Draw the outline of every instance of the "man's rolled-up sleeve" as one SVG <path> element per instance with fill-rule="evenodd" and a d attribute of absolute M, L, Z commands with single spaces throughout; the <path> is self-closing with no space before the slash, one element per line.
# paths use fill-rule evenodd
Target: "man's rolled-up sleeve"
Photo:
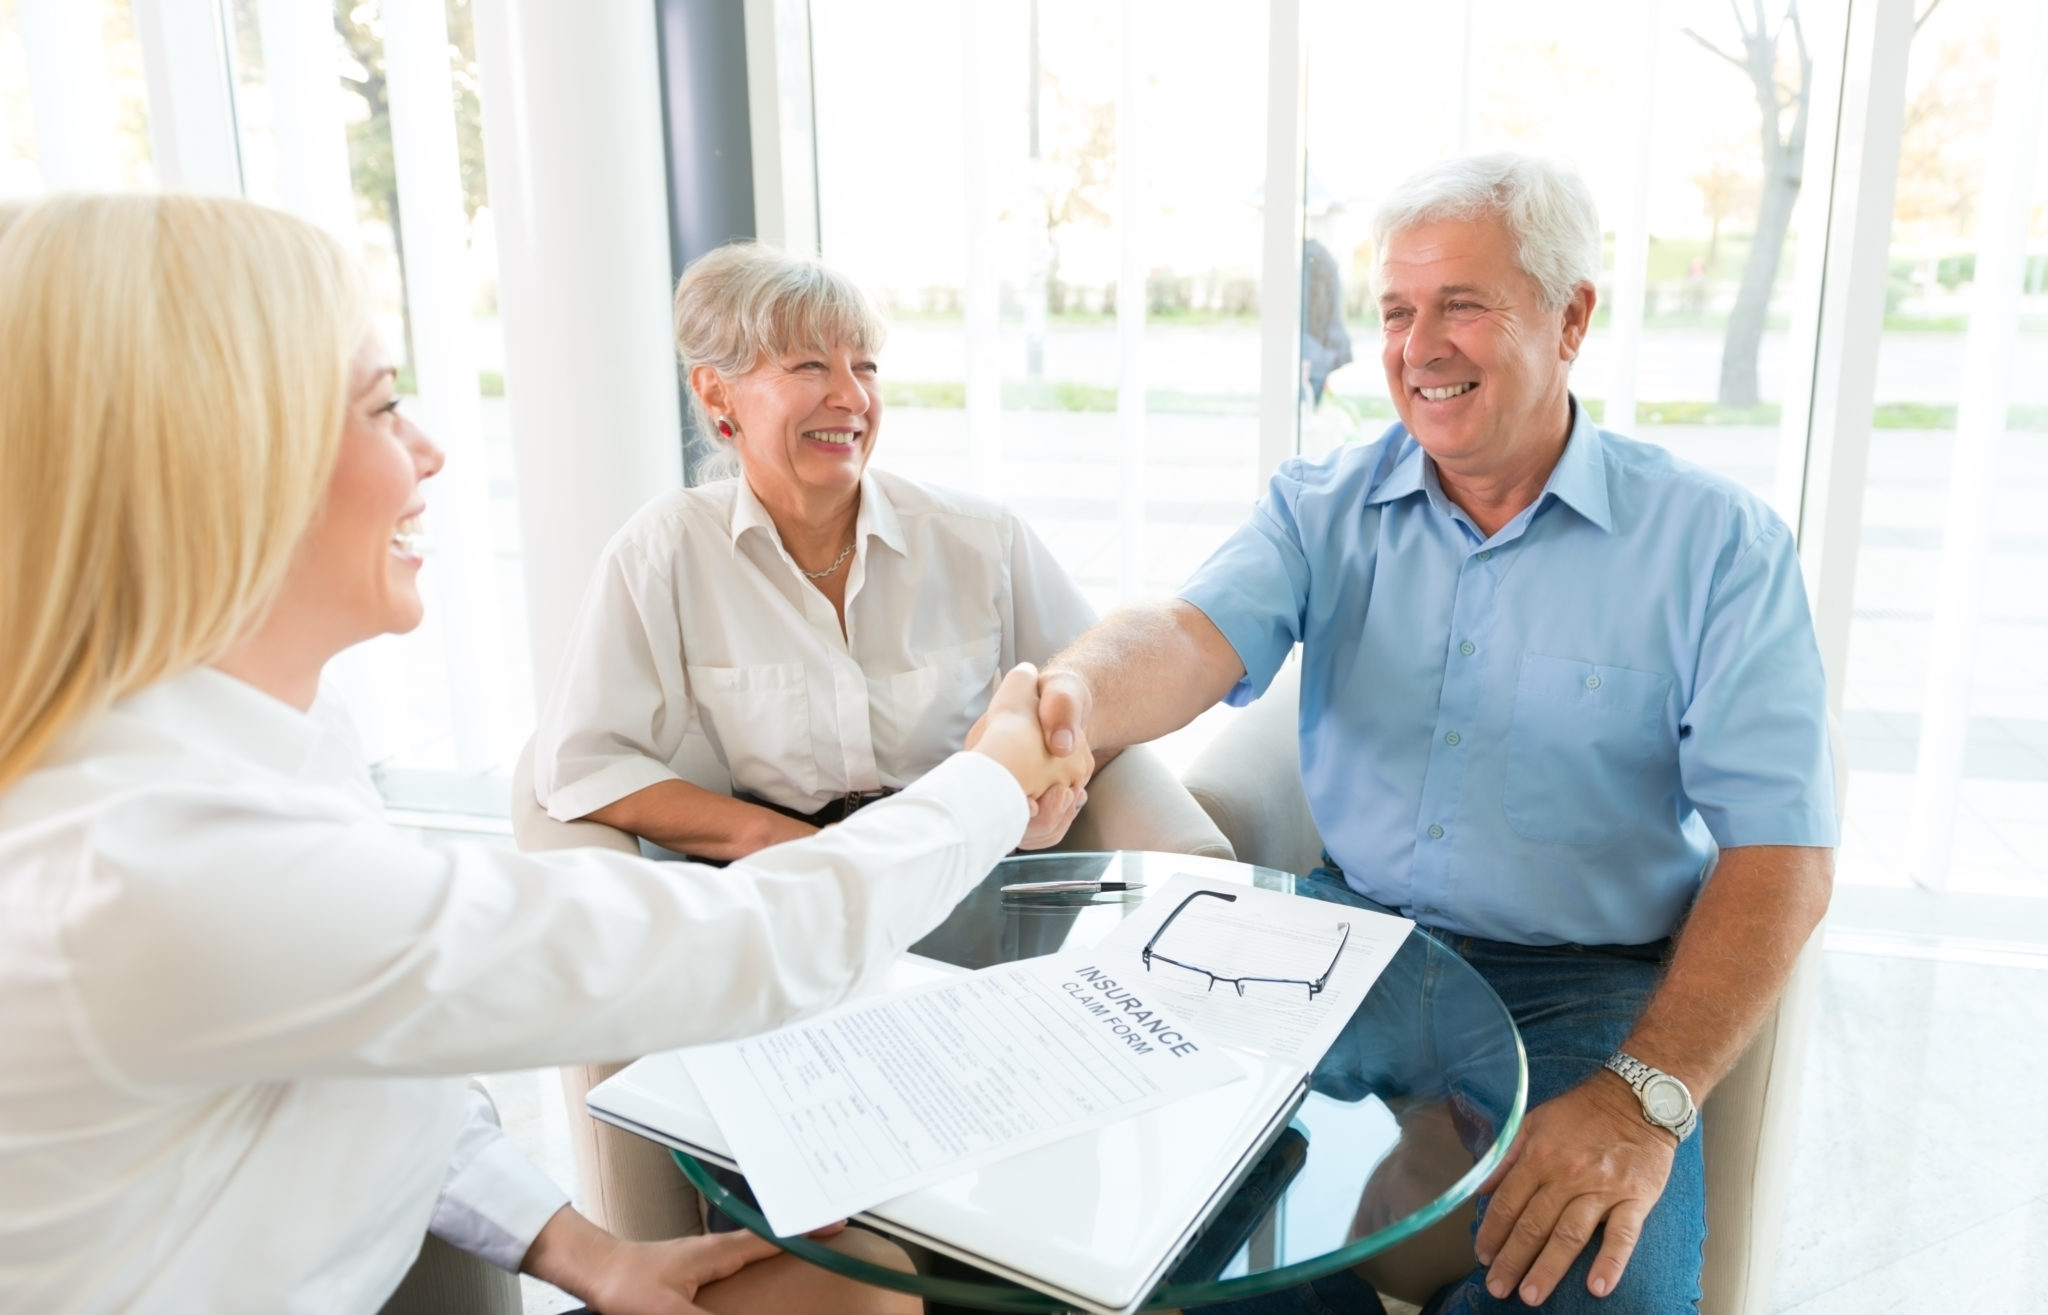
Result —
<path fill-rule="evenodd" d="M 1679 760 L 1683 788 L 1722 849 L 1753 845 L 1829 847 L 1837 843 L 1833 762 L 1827 724 L 1827 687 L 1790 531 L 1775 518 L 1734 559 L 1710 596 L 1691 696 L 1680 718 Z"/>
<path fill-rule="evenodd" d="M 1250 518 L 1221 545 L 1180 589 L 1178 596 L 1203 612 L 1233 647 L 1248 674 L 1225 698 L 1232 705 L 1248 704 L 1262 694 L 1302 636 L 1311 572 L 1297 517 L 1301 464 L 1298 458 L 1283 464 Z"/>

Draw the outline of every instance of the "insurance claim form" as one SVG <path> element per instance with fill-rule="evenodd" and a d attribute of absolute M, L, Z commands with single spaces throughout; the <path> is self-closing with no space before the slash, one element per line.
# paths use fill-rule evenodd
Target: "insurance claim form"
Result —
<path fill-rule="evenodd" d="M 820 1018 L 753 1038 L 683 1051 L 681 1056 L 777 1235 L 788 1236 L 823 1226 L 926 1185 L 1241 1077 L 1241 1071 L 1135 982 L 1112 980 L 1089 950 L 1004 965 L 847 1006 Z"/>

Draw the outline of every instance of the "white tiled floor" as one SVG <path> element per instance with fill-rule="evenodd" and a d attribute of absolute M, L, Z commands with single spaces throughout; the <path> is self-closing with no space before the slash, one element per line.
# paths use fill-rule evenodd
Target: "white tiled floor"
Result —
<path fill-rule="evenodd" d="M 1998 966 L 1830 950 L 1825 957 L 1819 1007 L 1809 1053 L 1773 1310 L 1791 1315 L 1886 1315 L 1910 1312 L 2048 1313 L 2048 1125 L 2039 1100 L 2048 1080 L 2048 954 L 2034 966 Z M 489 1080 L 511 1135 L 566 1185 L 574 1186 L 560 1089 L 552 1071 L 491 1076 Z M 544 1315 L 576 1304 L 555 1290 L 527 1279 L 527 1311 Z"/>
<path fill-rule="evenodd" d="M 2048 1121 L 2040 1118 L 2038 1094 L 2048 1082 L 2048 958 L 2038 967 L 2005 967 L 1830 952 L 1805 1080 L 1775 1307 L 1799 1315 L 1873 1315 L 1908 1311 L 2048 1312 Z"/>

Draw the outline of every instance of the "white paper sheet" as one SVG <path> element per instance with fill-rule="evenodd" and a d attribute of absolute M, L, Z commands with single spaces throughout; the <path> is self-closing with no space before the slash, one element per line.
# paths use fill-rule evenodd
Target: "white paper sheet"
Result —
<path fill-rule="evenodd" d="M 1095 950 L 1101 964 L 1121 982 L 1158 998 L 1212 1040 L 1312 1070 L 1414 927 L 1412 920 L 1345 905 L 1183 874 L 1176 875 Z M 1254 986 L 1241 996 L 1227 981 L 1210 986 L 1207 978 L 1156 959 L 1148 970 L 1141 951 L 1169 917 L 1173 920 L 1153 950 L 1225 976 L 1270 976 L 1314 979 L 1334 962 L 1324 988 L 1311 997 L 1306 987 Z M 1214 891 L 1235 899 L 1197 898 L 1176 918 L 1173 911 L 1197 891 Z"/>
<path fill-rule="evenodd" d="M 1078 971 L 1096 962 L 1090 951 L 999 966 L 885 999 L 859 1002 L 816 1020 L 745 1040 L 681 1052 L 685 1062 L 772 1227 L 783 1236 L 814 1229 L 928 1184 L 1238 1078 L 1242 1070 L 1137 988 L 1109 1001 Z"/>

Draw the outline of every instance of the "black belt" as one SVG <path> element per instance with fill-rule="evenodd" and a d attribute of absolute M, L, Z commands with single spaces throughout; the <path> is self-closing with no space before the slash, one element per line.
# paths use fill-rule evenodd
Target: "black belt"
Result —
<path fill-rule="evenodd" d="M 736 792 L 735 797 L 752 804 L 772 810 L 785 816 L 821 827 L 841 822 L 867 805 L 898 792 L 889 788 L 872 791 L 850 791 L 812 812 L 806 813 L 753 795 Z"/>

